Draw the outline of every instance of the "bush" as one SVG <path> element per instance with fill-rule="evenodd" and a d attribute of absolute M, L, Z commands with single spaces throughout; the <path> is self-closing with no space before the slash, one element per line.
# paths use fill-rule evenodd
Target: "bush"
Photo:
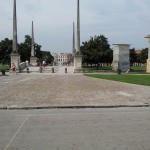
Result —
<path fill-rule="evenodd" d="M 9 70 L 10 69 L 9 66 L 0 66 L 0 70 Z"/>

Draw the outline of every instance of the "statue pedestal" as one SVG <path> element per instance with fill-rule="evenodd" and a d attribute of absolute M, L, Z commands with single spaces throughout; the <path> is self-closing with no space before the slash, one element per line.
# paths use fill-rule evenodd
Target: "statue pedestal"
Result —
<path fill-rule="evenodd" d="M 30 63 L 32 66 L 36 66 L 37 64 L 37 57 L 30 57 Z"/>
<path fill-rule="evenodd" d="M 77 73 L 82 72 L 82 55 L 75 55 L 74 58 L 74 73 Z"/>
<path fill-rule="evenodd" d="M 129 55 L 129 51 L 130 45 L 126 44 L 114 44 L 113 47 L 113 61 L 112 66 L 113 70 L 116 70 L 121 69 L 122 72 L 127 72 L 129 70 L 130 66 Z"/>
<path fill-rule="evenodd" d="M 150 73 L 150 59 L 147 59 L 147 68 L 146 72 L 149 73 Z"/>
<path fill-rule="evenodd" d="M 20 61 L 20 55 L 17 53 L 11 53 L 10 58 L 11 56 L 11 66 L 13 62 L 14 63 L 16 67 L 16 69 L 19 69 Z"/>

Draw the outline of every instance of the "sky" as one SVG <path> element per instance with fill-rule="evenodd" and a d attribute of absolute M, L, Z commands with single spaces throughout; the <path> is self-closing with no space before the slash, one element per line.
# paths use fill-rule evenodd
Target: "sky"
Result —
<path fill-rule="evenodd" d="M 131 44 L 130 48 L 140 49 L 148 47 L 148 41 L 144 37 L 150 34 L 150 0 L 80 0 L 80 9 L 81 39 L 81 43 L 89 40 L 91 36 L 99 35 L 103 35 L 107 38 L 110 45 L 115 44 Z M 35 42 L 42 46 L 42 51 L 49 51 L 52 53 L 59 52 L 72 52 L 72 46 L 73 24 L 74 21 L 76 25 L 77 15 L 77 0 L 16 0 L 17 6 L 17 23 L 18 43 L 24 42 L 24 35 L 31 35 L 31 25 L 33 19 L 34 25 Z M 12 39 L 13 27 L 13 0 L 0 0 L 1 3 L 0 8 L 0 40 L 4 40 L 6 38 Z"/>

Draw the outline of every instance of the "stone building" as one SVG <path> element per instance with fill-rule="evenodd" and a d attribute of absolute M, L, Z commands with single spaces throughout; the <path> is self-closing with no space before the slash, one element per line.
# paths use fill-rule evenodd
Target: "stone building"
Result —
<path fill-rule="evenodd" d="M 72 63 L 73 57 L 71 53 L 54 53 L 52 54 L 54 58 L 54 64 L 57 65 L 70 65 Z"/>

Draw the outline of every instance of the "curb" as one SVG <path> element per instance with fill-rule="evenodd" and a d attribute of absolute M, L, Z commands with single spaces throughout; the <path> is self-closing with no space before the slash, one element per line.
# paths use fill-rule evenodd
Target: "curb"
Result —
<path fill-rule="evenodd" d="M 100 106 L 36 106 L 30 107 L 31 106 L 27 107 L 29 106 L 21 107 L 0 107 L 0 110 L 25 110 L 40 109 L 75 109 L 90 108 L 117 108 L 134 107 L 132 108 L 137 107 L 150 107 L 150 105 L 148 104 L 145 104 L 141 105 L 114 105 L 108 106 L 110 105 L 106 106 L 102 105 L 103 106 L 98 105 Z"/>

